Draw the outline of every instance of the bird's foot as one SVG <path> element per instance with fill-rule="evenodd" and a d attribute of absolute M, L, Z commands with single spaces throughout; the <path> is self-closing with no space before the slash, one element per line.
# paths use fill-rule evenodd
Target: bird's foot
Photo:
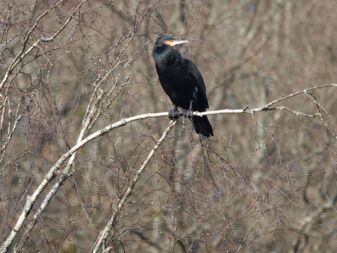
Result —
<path fill-rule="evenodd" d="M 191 109 L 187 109 L 189 110 L 184 110 L 183 114 L 186 118 L 190 118 L 189 119 L 193 117 L 193 110 Z"/>
<path fill-rule="evenodd" d="M 176 109 L 178 108 L 173 108 L 169 111 L 168 115 L 169 119 L 174 120 L 178 119 L 181 115 L 180 116 L 180 112 Z"/>

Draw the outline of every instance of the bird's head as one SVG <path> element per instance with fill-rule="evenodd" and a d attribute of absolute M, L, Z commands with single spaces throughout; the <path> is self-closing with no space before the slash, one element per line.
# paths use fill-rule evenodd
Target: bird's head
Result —
<path fill-rule="evenodd" d="M 164 47 L 168 47 L 166 46 L 172 47 L 176 46 L 176 45 L 188 43 L 188 41 L 186 40 L 176 40 L 170 35 L 160 35 L 157 39 L 155 43 L 155 47 L 159 48 Z"/>
<path fill-rule="evenodd" d="M 181 55 L 179 51 L 174 48 L 176 45 L 183 44 L 189 42 L 186 40 L 176 40 L 170 35 L 160 35 L 157 39 L 154 46 L 152 54 L 154 59 L 159 67 L 159 65 L 162 65 L 170 64 L 180 59 L 181 59 Z"/>

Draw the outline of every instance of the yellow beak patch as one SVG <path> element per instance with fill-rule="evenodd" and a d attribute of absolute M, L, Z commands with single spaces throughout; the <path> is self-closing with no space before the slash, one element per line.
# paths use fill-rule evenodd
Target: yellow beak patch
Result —
<path fill-rule="evenodd" d="M 188 40 L 165 40 L 164 43 L 166 45 L 173 47 L 177 45 L 182 44 L 188 43 Z"/>

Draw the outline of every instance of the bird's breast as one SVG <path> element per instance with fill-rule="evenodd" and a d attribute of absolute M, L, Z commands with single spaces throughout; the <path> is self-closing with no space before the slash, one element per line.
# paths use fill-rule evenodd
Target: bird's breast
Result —
<path fill-rule="evenodd" d="M 159 75 L 161 84 L 163 88 L 170 98 L 173 103 L 178 106 L 187 109 L 190 107 L 191 102 L 193 98 L 193 91 L 190 86 L 190 83 L 186 77 L 185 72 L 176 68 L 176 65 L 171 67 L 166 67 L 164 72 L 163 70 Z"/>

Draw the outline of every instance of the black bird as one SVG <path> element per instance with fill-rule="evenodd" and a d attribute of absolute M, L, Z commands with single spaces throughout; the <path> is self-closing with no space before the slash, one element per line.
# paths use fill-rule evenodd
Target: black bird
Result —
<path fill-rule="evenodd" d="M 196 111 L 203 112 L 209 107 L 206 93 L 206 89 L 203 78 L 198 68 L 191 60 L 187 58 L 174 48 L 175 45 L 187 43 L 187 40 L 174 40 L 172 36 L 168 35 L 160 35 L 156 41 L 153 50 L 153 57 L 155 61 L 157 73 L 161 84 L 164 90 L 170 98 L 174 105 L 174 109 L 169 112 L 169 119 L 175 119 L 179 117 L 178 107 L 185 109 L 186 115 L 192 117 L 192 121 L 196 132 L 206 137 L 213 136 L 213 129 L 207 117 L 208 116 L 197 117 L 199 116 L 192 116 L 191 110 Z"/>

